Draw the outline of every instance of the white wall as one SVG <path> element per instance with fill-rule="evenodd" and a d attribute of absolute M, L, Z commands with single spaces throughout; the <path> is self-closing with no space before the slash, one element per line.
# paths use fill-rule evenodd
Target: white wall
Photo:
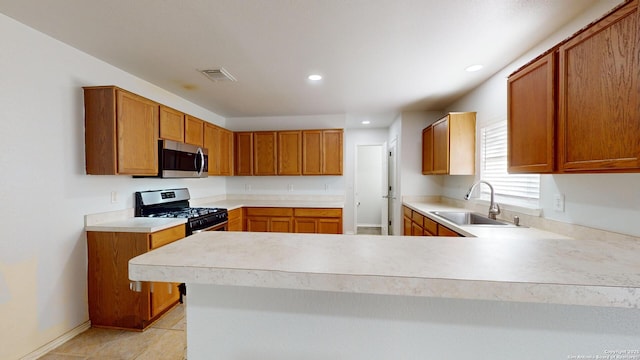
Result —
<path fill-rule="evenodd" d="M 100 85 L 115 85 L 214 123 L 224 126 L 224 119 L 219 116 L 53 39 L 0 14 L 0 66 L 3 70 L 0 79 L 0 218 L 3 224 L 0 239 L 0 317 L 4 325 L 0 328 L 0 359 L 15 359 L 33 351 L 88 320 L 87 306 L 86 237 L 83 231 L 85 214 L 133 208 L 133 192 L 140 190 L 188 186 L 194 198 L 225 194 L 225 178 L 171 180 L 165 179 L 134 179 L 128 176 L 86 176 L 84 172 L 83 86 Z M 112 205 L 109 198 L 112 191 L 118 192 L 118 201 Z"/>
<path fill-rule="evenodd" d="M 546 218 L 640 237 L 640 227 L 633 219 L 640 219 L 640 174 L 590 174 L 542 175 L 541 180 L 541 202 L 542 214 Z M 618 0 L 601 0 L 593 7 L 559 31 L 495 75 L 489 80 L 450 106 L 448 111 L 477 111 L 477 127 L 480 128 L 500 119 L 506 119 L 506 80 L 509 74 L 576 31 L 602 15 L 622 1 Z M 444 195 L 453 198 L 461 199 L 475 178 L 469 177 L 446 177 Z M 565 194 L 565 212 L 557 212 L 553 210 L 553 198 L 555 194 Z"/>

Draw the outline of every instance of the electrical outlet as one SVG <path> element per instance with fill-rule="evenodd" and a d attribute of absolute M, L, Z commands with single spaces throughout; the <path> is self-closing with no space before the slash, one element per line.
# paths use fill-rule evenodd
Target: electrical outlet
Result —
<path fill-rule="evenodd" d="M 118 201 L 118 193 L 116 191 L 112 191 L 110 197 L 111 203 L 117 203 Z"/>
<path fill-rule="evenodd" d="M 324 184 L 324 190 L 327 191 L 329 190 L 329 185 L 328 184 Z"/>
<path fill-rule="evenodd" d="M 245 191 L 247 192 L 251 191 L 251 185 L 249 184 L 245 184 Z"/>
<path fill-rule="evenodd" d="M 288 184 L 287 188 L 289 192 L 292 192 L 293 190 L 293 186 L 292 184 Z"/>
<path fill-rule="evenodd" d="M 555 194 L 554 197 L 554 201 L 553 206 L 555 211 L 558 212 L 564 212 L 565 210 L 565 198 L 563 194 Z"/>

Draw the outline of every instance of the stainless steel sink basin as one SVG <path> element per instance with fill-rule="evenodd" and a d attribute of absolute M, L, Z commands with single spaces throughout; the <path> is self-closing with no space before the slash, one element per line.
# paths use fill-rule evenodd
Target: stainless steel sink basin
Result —
<path fill-rule="evenodd" d="M 449 221 L 457 225 L 499 225 L 501 226 L 514 225 L 507 222 L 496 220 L 491 219 L 486 216 L 482 215 L 478 213 L 462 211 L 459 212 L 455 211 L 436 211 L 431 213 Z"/>

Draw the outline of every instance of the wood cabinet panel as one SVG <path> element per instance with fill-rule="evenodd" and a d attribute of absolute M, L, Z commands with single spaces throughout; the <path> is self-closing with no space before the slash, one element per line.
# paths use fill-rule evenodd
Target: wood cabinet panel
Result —
<path fill-rule="evenodd" d="M 293 232 L 293 218 L 289 217 L 271 217 L 270 220 L 269 232 L 280 232 L 289 233 Z"/>
<path fill-rule="evenodd" d="M 234 147 L 235 159 L 234 174 L 241 176 L 249 176 L 253 175 L 253 132 L 238 132 L 233 135 L 235 136 Z"/>
<path fill-rule="evenodd" d="M 424 217 L 423 222 L 423 228 L 425 232 L 429 235 L 434 236 L 438 233 L 437 232 L 438 223 L 431 219 L 427 217 Z"/>
<path fill-rule="evenodd" d="M 598 170 L 636 170 L 640 168 L 640 79 L 640 37 L 637 1 L 632 1 L 588 28 L 559 47 L 559 115 L 558 120 L 559 170 L 564 172 Z"/>
<path fill-rule="evenodd" d="M 322 130 L 322 175 L 343 175 L 343 130 Z"/>
<path fill-rule="evenodd" d="M 221 134 L 222 129 L 212 124 L 206 123 L 203 130 L 203 145 L 208 151 L 208 174 L 213 176 L 217 175 L 221 175 L 220 166 L 222 158 L 219 153 Z"/>
<path fill-rule="evenodd" d="M 418 224 L 414 222 L 412 222 L 411 227 L 411 235 L 414 236 L 423 236 L 424 234 L 423 228 Z"/>
<path fill-rule="evenodd" d="M 185 133 L 184 142 L 190 144 L 202 147 L 204 140 L 204 121 L 195 117 L 186 114 L 185 119 Z"/>
<path fill-rule="evenodd" d="M 277 131 L 277 161 L 278 175 L 302 175 L 302 131 Z"/>
<path fill-rule="evenodd" d="M 270 218 L 263 216 L 253 216 L 247 215 L 246 223 L 248 232 L 270 232 Z"/>
<path fill-rule="evenodd" d="M 338 208 L 294 208 L 294 232 L 307 233 L 336 234 L 343 234 L 342 215 L 342 209 Z"/>
<path fill-rule="evenodd" d="M 253 175 L 277 175 L 277 135 L 275 131 L 266 131 L 264 132 L 253 132 L 253 147 L 254 151 L 253 158 Z"/>
<path fill-rule="evenodd" d="M 303 144 L 303 164 L 302 175 L 322 175 L 322 131 L 318 130 L 305 130 L 302 132 Z"/>
<path fill-rule="evenodd" d="M 311 218 L 294 218 L 294 233 L 318 233 L 318 223 L 317 219 Z"/>
<path fill-rule="evenodd" d="M 245 210 L 247 216 L 280 216 L 278 217 L 287 216 L 293 216 L 294 212 L 292 208 L 268 207 L 249 207 Z"/>
<path fill-rule="evenodd" d="M 338 208 L 294 208 L 294 217 L 315 217 L 317 218 L 322 217 L 342 217 L 342 209 Z"/>
<path fill-rule="evenodd" d="M 244 216 L 242 207 L 241 208 L 233 209 L 228 211 L 228 231 L 244 231 Z"/>
<path fill-rule="evenodd" d="M 130 281 L 128 275 L 128 263 L 130 259 L 151 250 L 151 246 L 159 247 L 184 237 L 185 231 L 185 224 L 153 233 L 99 232 L 87 232 L 88 264 L 87 268 L 89 315 L 93 326 L 142 330 L 155 320 L 172 306 L 178 302 L 179 296 L 177 289 L 178 284 L 142 282 L 140 291 L 135 291 L 130 288 Z"/>
<path fill-rule="evenodd" d="M 460 235 L 456 232 L 446 227 L 439 224 L 438 225 L 438 233 L 437 231 L 438 236 L 455 237 L 459 237 Z"/>
<path fill-rule="evenodd" d="M 549 173 L 554 171 L 555 145 L 556 97 L 556 52 L 552 51 L 545 56 L 515 73 L 508 80 L 508 112 L 507 116 L 508 138 L 508 172 L 513 173 Z"/>
<path fill-rule="evenodd" d="M 86 170 L 87 174 L 100 175 L 115 175 L 119 174 L 134 175 L 158 175 L 158 157 L 157 152 L 159 105 L 152 101 L 112 86 L 84 87 L 85 115 L 85 148 Z"/>
<path fill-rule="evenodd" d="M 159 138 L 164 139 L 171 140 L 180 142 L 184 142 L 185 132 L 184 130 L 185 126 L 185 114 L 181 112 L 163 105 L 160 105 L 159 112 Z"/>
<path fill-rule="evenodd" d="M 234 155 L 233 146 L 234 145 L 233 138 L 233 132 L 230 131 L 223 128 L 221 128 L 220 135 L 220 140 L 218 150 L 218 154 L 215 154 L 219 161 L 219 175 L 226 176 L 231 176 L 233 173 L 233 153 Z"/>
<path fill-rule="evenodd" d="M 423 174 L 473 175 L 475 172 L 475 141 L 476 137 L 475 118 L 475 112 L 459 112 L 454 113 L 450 113 L 423 130 Z M 431 144 L 431 150 L 428 149 Z"/>
<path fill-rule="evenodd" d="M 423 130 L 422 135 L 422 174 L 432 174 L 434 170 L 434 161 L 433 146 L 434 148 L 433 139 L 433 127 L 429 126 Z"/>
<path fill-rule="evenodd" d="M 318 226 L 317 233 L 324 234 L 342 234 L 343 232 L 342 217 L 338 218 L 320 218 L 317 220 Z"/>

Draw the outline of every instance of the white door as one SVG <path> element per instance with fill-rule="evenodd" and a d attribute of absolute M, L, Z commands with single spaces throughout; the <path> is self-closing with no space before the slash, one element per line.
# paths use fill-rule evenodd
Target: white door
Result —
<path fill-rule="evenodd" d="M 386 174 L 382 159 L 386 162 L 385 149 L 384 145 L 376 144 L 378 145 L 357 145 L 356 170 L 355 178 L 356 188 L 355 194 L 356 206 L 356 231 L 360 228 L 376 228 L 380 229 L 380 233 L 385 233 L 387 221 L 386 222 L 387 202 L 385 197 L 386 193 Z"/>
<path fill-rule="evenodd" d="M 396 176 L 397 168 L 396 145 L 396 140 L 394 139 L 390 144 L 388 149 L 385 155 L 388 155 L 387 163 L 388 165 L 388 171 L 387 175 L 388 183 L 387 193 L 388 201 L 387 207 L 388 215 L 388 223 L 387 227 L 388 231 L 388 235 L 394 235 L 393 229 L 396 221 L 394 209 L 396 208 L 397 198 L 397 191 Z"/>
<path fill-rule="evenodd" d="M 381 215 L 381 235 L 389 235 L 389 215 L 390 214 L 389 209 L 390 198 L 389 197 L 389 182 L 388 178 L 389 168 L 389 158 L 387 155 L 387 143 L 385 142 L 382 146 L 381 156 L 380 160 L 382 164 L 381 169 L 382 171 L 380 175 L 381 179 L 381 194 L 382 194 L 380 207 L 382 208 Z"/>

